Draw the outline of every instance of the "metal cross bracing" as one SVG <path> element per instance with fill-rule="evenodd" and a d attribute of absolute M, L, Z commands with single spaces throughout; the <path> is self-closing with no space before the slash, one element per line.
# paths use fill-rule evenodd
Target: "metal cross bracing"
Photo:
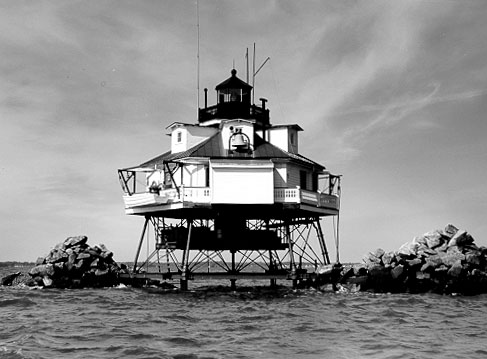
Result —
<path fill-rule="evenodd" d="M 233 289 L 238 279 L 263 279 L 270 280 L 271 285 L 276 285 L 277 280 L 291 280 L 294 287 L 299 282 L 312 277 L 319 266 L 330 264 L 330 260 L 321 226 L 319 217 L 309 217 L 285 219 L 245 219 L 245 230 L 249 233 L 273 233 L 272 236 L 263 237 L 263 242 L 251 245 L 240 242 L 233 243 L 233 237 L 227 234 L 221 239 L 215 239 L 218 231 L 214 219 L 183 219 L 177 220 L 154 216 L 147 216 L 143 227 L 131 276 L 134 279 L 152 283 L 175 280 L 179 280 L 181 289 L 187 289 L 189 280 L 206 279 L 223 279 L 230 280 Z M 278 242 L 264 243 L 266 238 L 276 238 Z M 141 260 L 145 242 L 146 249 L 146 260 Z"/>

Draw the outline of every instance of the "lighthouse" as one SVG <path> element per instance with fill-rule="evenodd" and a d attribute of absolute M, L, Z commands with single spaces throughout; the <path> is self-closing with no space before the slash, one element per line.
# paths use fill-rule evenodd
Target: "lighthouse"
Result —
<path fill-rule="evenodd" d="M 304 130 L 297 124 L 271 124 L 267 100 L 262 97 L 258 105 L 251 102 L 253 87 L 237 77 L 237 71 L 232 68 L 229 78 L 215 86 L 216 104 L 208 107 L 208 90 L 204 89 L 204 107 L 199 109 L 197 123 L 174 122 L 167 125 L 166 129 L 171 139 L 171 149 L 139 165 L 118 170 L 126 214 L 144 218 L 142 230 L 138 240 L 131 279 L 153 283 L 178 280 L 181 290 L 188 290 L 188 282 L 209 279 L 229 280 L 233 289 L 239 280 L 269 280 L 272 286 L 279 281 L 288 281 L 294 286 L 315 276 L 317 268 L 331 263 L 321 224 L 323 217 L 338 217 L 340 200 L 340 177 L 332 174 L 321 164 L 299 154 L 299 133 Z"/>

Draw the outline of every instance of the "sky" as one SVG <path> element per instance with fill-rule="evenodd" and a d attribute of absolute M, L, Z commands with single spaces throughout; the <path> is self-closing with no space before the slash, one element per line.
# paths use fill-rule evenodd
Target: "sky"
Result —
<path fill-rule="evenodd" d="M 255 98 L 267 97 L 272 124 L 298 124 L 305 130 L 300 133 L 300 153 L 326 166 L 333 173 L 343 175 L 340 223 L 340 260 L 356 262 L 374 249 L 395 250 L 414 237 L 451 223 L 473 235 L 477 245 L 487 245 L 487 9 L 487 0 L 322 1 L 202 0 L 199 4 L 200 82 L 200 105 L 204 87 L 209 88 L 209 105 L 216 103 L 215 85 L 228 78 L 234 63 L 240 78 L 246 79 L 245 52 L 256 44 L 256 65 L 271 57 L 255 79 Z M 174 121 L 193 123 L 197 122 L 197 43 L 197 1 L 105 1 L 0 1 L 0 261 L 34 261 L 69 236 L 87 234 L 89 245 L 103 243 L 115 253 L 115 261 L 133 260 L 144 219 L 125 215 L 117 170 L 145 162 L 171 148 L 165 128 Z M 334 259 L 334 240 L 325 229 L 328 244 Z M 326 218 L 321 225 L 329 229 L 332 223 Z"/>

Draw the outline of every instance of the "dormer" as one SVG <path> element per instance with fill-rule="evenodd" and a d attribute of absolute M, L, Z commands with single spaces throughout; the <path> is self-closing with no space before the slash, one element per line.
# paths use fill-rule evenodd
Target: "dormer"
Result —
<path fill-rule="evenodd" d="M 208 127 L 203 127 L 196 125 L 176 122 L 165 128 L 170 132 L 169 134 L 171 138 L 171 153 L 177 153 L 185 151 L 195 146 L 208 138 L 214 134 L 218 131 L 216 128 Z"/>
<path fill-rule="evenodd" d="M 298 132 L 303 130 L 299 125 L 295 124 L 289 125 L 278 125 L 270 127 L 267 131 L 267 141 L 276 146 L 288 152 L 293 153 L 298 153 L 299 148 L 298 143 Z"/>

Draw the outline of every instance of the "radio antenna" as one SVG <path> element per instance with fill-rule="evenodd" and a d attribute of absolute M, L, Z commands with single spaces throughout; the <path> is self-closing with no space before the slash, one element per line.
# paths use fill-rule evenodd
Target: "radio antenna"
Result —
<path fill-rule="evenodd" d="M 197 14 L 197 66 L 197 119 L 199 119 L 199 113 L 200 101 L 199 97 L 200 87 L 200 34 L 199 13 L 199 2 L 200 1 L 196 0 Z"/>
<path fill-rule="evenodd" d="M 248 46 L 246 49 L 246 56 L 245 54 L 246 60 L 246 81 L 248 85 L 249 82 L 249 65 L 248 50 Z"/>
<path fill-rule="evenodd" d="M 270 57 L 267 57 L 257 70 L 255 70 L 255 42 L 254 44 L 253 65 L 252 88 L 253 86 L 252 101 L 254 105 L 255 103 L 254 99 L 255 91 L 255 78 L 258 73 L 263 67 L 270 59 Z"/>
<path fill-rule="evenodd" d="M 256 45 L 254 41 L 253 48 L 253 64 L 252 75 L 253 73 L 252 80 L 252 89 L 253 87 L 252 96 L 252 104 L 255 105 L 255 99 L 254 101 L 255 93 L 255 62 L 256 54 L 255 56 L 256 49 Z"/>

